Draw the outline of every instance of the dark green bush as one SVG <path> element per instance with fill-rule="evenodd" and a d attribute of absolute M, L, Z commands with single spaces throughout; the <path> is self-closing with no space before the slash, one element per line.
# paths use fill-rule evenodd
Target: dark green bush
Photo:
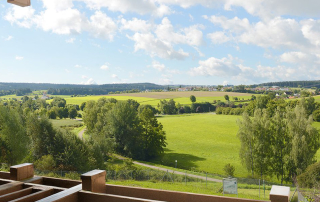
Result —
<path fill-rule="evenodd" d="M 312 188 L 316 186 L 316 185 L 320 183 L 320 162 L 315 163 L 307 167 L 306 171 L 305 172 L 301 174 L 297 177 L 299 186 L 301 187 Z"/>

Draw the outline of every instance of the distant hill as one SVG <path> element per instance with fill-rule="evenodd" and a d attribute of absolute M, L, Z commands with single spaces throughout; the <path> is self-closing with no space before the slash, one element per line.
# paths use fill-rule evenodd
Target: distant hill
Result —
<path fill-rule="evenodd" d="M 313 81 L 291 81 L 273 82 L 264 83 L 260 84 L 252 85 L 252 87 L 263 86 L 274 86 L 285 87 L 289 87 L 293 88 L 296 87 L 300 87 L 300 86 L 305 88 L 318 87 L 319 89 L 320 85 L 320 80 L 317 80 Z"/>
<path fill-rule="evenodd" d="M 115 84 L 93 85 L 88 85 L 66 84 L 61 84 L 39 83 L 6 83 L 0 82 L 0 91 L 8 91 L 12 92 L 21 89 L 29 89 L 33 91 L 38 90 L 48 90 L 48 94 L 59 95 L 68 95 L 79 94 L 98 95 L 107 94 L 110 92 L 123 91 L 127 91 L 135 89 L 140 91 L 150 89 L 148 90 L 159 89 L 164 89 L 165 86 L 149 83 L 141 83 Z"/>

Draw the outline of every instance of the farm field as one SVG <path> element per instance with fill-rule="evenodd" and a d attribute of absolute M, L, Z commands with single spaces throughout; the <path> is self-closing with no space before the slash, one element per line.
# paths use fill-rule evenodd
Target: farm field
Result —
<path fill-rule="evenodd" d="M 211 103 L 215 100 L 219 100 L 224 101 L 224 95 L 229 95 L 231 101 L 233 97 L 237 97 L 240 99 L 247 99 L 251 98 L 251 94 L 242 93 L 226 92 L 218 92 L 196 91 L 189 91 L 187 92 L 156 92 L 142 93 L 120 94 L 115 95 L 95 96 L 77 97 L 73 97 L 61 95 L 57 95 L 54 97 L 61 97 L 67 100 L 67 104 L 75 104 L 79 105 L 84 102 L 91 100 L 97 100 L 103 97 L 108 98 L 114 98 L 118 100 L 125 100 L 132 99 L 136 100 L 141 104 L 145 105 L 148 104 L 153 106 L 157 106 L 161 99 L 174 99 L 178 103 L 185 105 L 190 105 L 191 103 L 190 98 L 189 100 L 190 95 L 195 95 L 197 99 L 197 102 L 211 102 Z"/>
<path fill-rule="evenodd" d="M 178 168 L 190 170 L 192 167 L 195 170 L 224 175 L 223 167 L 228 163 L 232 164 L 235 168 L 235 175 L 238 177 L 247 177 L 248 173 L 242 164 L 239 156 L 240 142 L 236 135 L 237 133 L 238 127 L 236 123 L 237 119 L 241 119 L 241 116 L 221 115 L 217 115 L 210 113 L 200 114 L 176 115 L 159 117 L 158 119 L 163 125 L 167 135 L 167 142 L 168 144 L 164 155 L 162 159 L 154 160 L 153 163 L 167 165 L 165 166 L 175 167 L 175 160 L 177 160 L 177 166 Z M 320 123 L 313 123 L 316 128 L 320 129 Z M 318 151 L 317 157 L 320 161 L 320 151 Z"/>

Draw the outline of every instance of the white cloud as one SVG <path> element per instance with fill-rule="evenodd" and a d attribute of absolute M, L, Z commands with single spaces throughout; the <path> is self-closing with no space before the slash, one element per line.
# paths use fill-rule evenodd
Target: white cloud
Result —
<path fill-rule="evenodd" d="M 6 41 L 9 41 L 13 39 L 15 37 L 11 36 L 7 36 L 9 37 L 5 38 Z"/>
<path fill-rule="evenodd" d="M 90 17 L 90 23 L 89 23 L 87 28 L 90 33 L 94 36 L 98 38 L 108 39 L 109 40 L 113 40 L 113 38 L 116 32 L 117 28 L 117 26 L 113 20 L 104 13 L 100 11 L 96 11 L 95 14 Z"/>
<path fill-rule="evenodd" d="M 215 32 L 207 35 L 214 43 L 219 43 L 227 42 L 231 40 L 237 43 L 241 43 L 259 46 L 264 48 L 268 48 L 290 50 L 300 50 L 306 52 L 314 52 L 320 53 L 320 50 L 317 46 L 320 45 L 320 21 L 308 20 L 304 20 L 299 22 L 294 19 L 285 19 L 281 17 L 276 17 L 268 21 L 260 21 L 256 23 L 250 23 L 246 18 L 242 19 L 237 18 L 230 19 L 223 17 L 212 16 L 210 17 L 204 16 L 204 17 L 225 30 L 222 32 Z"/>
<path fill-rule="evenodd" d="M 87 5 L 89 8 L 94 9 L 100 10 L 102 8 L 107 8 L 111 11 L 118 11 L 122 13 L 132 12 L 140 14 L 140 15 L 151 14 L 155 16 L 161 17 L 164 15 L 170 14 L 171 12 L 170 8 L 167 6 L 163 4 L 157 5 L 154 1 L 146 0 L 134 0 L 136 1 L 128 0 L 107 0 L 109 1 L 103 0 L 83 0 Z"/>
<path fill-rule="evenodd" d="M 295 64 L 300 62 L 301 61 L 305 61 L 309 59 L 309 56 L 307 54 L 300 52 L 285 52 L 287 53 L 283 53 L 280 57 L 280 61 L 283 62 L 291 63 Z"/>
<path fill-rule="evenodd" d="M 67 73 L 69 73 L 71 72 L 67 69 L 65 69 L 66 74 Z"/>
<path fill-rule="evenodd" d="M 201 52 L 199 48 L 197 47 L 193 47 L 198 53 L 200 57 L 205 57 L 205 54 Z"/>
<path fill-rule="evenodd" d="M 112 74 L 111 77 L 115 79 L 119 79 L 117 75 L 116 74 Z"/>
<path fill-rule="evenodd" d="M 310 19 L 306 20 L 303 20 L 299 23 L 303 26 L 302 27 L 301 29 L 304 37 L 309 40 L 309 42 L 318 48 L 319 48 L 320 44 L 320 20 L 317 20 Z"/>
<path fill-rule="evenodd" d="M 198 5 L 202 5 L 206 7 L 216 7 L 222 4 L 225 1 L 215 0 L 173 0 L 154 0 L 157 1 L 159 3 L 170 5 L 177 5 L 182 7 L 183 8 L 188 8 L 192 6 Z"/>
<path fill-rule="evenodd" d="M 83 79 L 87 79 L 88 77 L 86 75 L 82 75 L 81 79 L 82 78 Z"/>
<path fill-rule="evenodd" d="M 15 59 L 18 60 L 23 60 L 25 58 L 21 56 L 16 56 Z"/>
<path fill-rule="evenodd" d="M 97 85 L 97 83 L 92 79 L 94 78 L 91 78 L 89 79 L 83 84 L 88 85 Z"/>
<path fill-rule="evenodd" d="M 192 75 L 211 76 L 227 77 L 234 76 L 238 75 L 241 71 L 239 67 L 238 66 L 234 64 L 234 60 L 232 56 L 229 55 L 229 57 L 220 59 L 212 57 L 208 59 L 203 61 L 199 61 L 199 66 L 192 69 L 188 72 Z"/>
<path fill-rule="evenodd" d="M 159 83 L 163 85 L 166 85 L 173 84 L 173 81 L 171 79 L 167 78 L 161 78 L 160 80 L 159 78 Z"/>
<path fill-rule="evenodd" d="M 225 86 L 227 86 L 229 82 L 228 81 L 224 81 L 222 85 Z"/>
<path fill-rule="evenodd" d="M 109 70 L 109 67 L 106 65 L 102 65 L 100 68 L 100 69 L 105 70 Z"/>
<path fill-rule="evenodd" d="M 68 39 L 67 38 L 66 43 L 75 43 L 73 42 L 77 39 L 73 38 L 69 38 L 71 39 Z"/>
<path fill-rule="evenodd" d="M 53 33 L 60 34 L 68 35 L 73 34 L 79 34 L 81 33 L 83 29 L 83 23 L 84 25 L 87 21 L 87 20 L 85 16 L 81 14 L 79 10 L 71 8 L 61 9 L 63 8 L 58 7 L 60 9 L 56 10 L 56 6 L 51 7 L 47 6 L 46 5 L 46 10 L 45 10 L 39 13 L 41 14 L 35 16 L 34 21 L 38 27 L 44 30 L 45 31 L 52 31 Z"/>
<path fill-rule="evenodd" d="M 154 35 L 150 33 L 143 34 L 139 33 L 135 33 L 132 37 L 127 37 L 135 42 L 135 52 L 136 52 L 140 50 L 144 50 L 152 57 L 156 56 L 167 59 L 175 59 L 182 60 L 189 56 L 189 53 L 184 52 L 182 49 L 177 50 L 179 51 L 174 50 L 171 44 L 167 42 L 165 42 L 154 37 Z"/>
<path fill-rule="evenodd" d="M 33 22 L 32 18 L 34 17 L 34 13 L 35 11 L 32 6 L 28 7 L 24 7 L 14 6 L 9 8 L 4 18 L 6 20 L 12 24 L 16 24 L 19 26 L 27 28 L 31 28 L 32 24 L 33 26 Z"/>
<path fill-rule="evenodd" d="M 210 33 L 207 35 L 210 40 L 211 38 L 212 43 L 215 44 L 220 44 L 225 43 L 231 40 L 230 37 L 226 36 L 224 32 L 220 31 L 216 32 Z"/>
<path fill-rule="evenodd" d="M 236 6 L 242 7 L 249 13 L 253 15 L 258 16 L 262 18 L 269 19 L 278 16 L 290 15 L 293 16 L 300 16 L 302 15 L 312 17 L 320 17 L 319 9 L 320 3 L 318 0 L 309 0 L 301 2 L 300 0 L 283 0 L 279 1 L 275 0 L 245 0 L 247 1 L 239 0 L 225 0 L 225 4 L 224 8 L 231 11 L 232 7 L 238 7 Z"/>
<path fill-rule="evenodd" d="M 199 30 L 200 25 L 196 25 L 181 29 L 179 32 L 175 32 L 173 26 L 170 21 L 166 16 L 162 21 L 157 27 L 155 32 L 158 38 L 163 41 L 170 43 L 179 44 L 187 44 L 193 46 L 199 46 L 203 44 L 204 43 L 203 39 L 203 35 L 202 31 Z"/>
<path fill-rule="evenodd" d="M 224 30 L 228 30 L 233 32 L 237 32 L 237 33 L 245 31 L 250 29 L 251 27 L 249 20 L 247 18 L 241 19 L 237 18 L 239 17 L 234 17 L 233 19 L 229 19 L 224 16 L 216 16 L 214 15 L 209 17 L 207 16 L 202 16 L 206 19 L 207 19 L 213 23 L 213 24 L 221 26 Z"/>
<path fill-rule="evenodd" d="M 308 55 L 304 53 L 298 52 L 289 52 L 281 55 L 280 60 L 282 62 L 295 62 L 295 65 L 285 66 L 286 65 L 268 66 L 258 65 L 255 67 L 249 67 L 242 65 L 242 61 L 229 55 L 229 57 L 220 59 L 212 57 L 207 59 L 203 61 L 199 61 L 199 66 L 190 69 L 188 73 L 193 76 L 208 76 L 224 78 L 231 79 L 235 83 L 237 82 L 241 84 L 250 83 L 258 83 L 270 81 L 302 80 L 308 79 L 309 80 L 315 80 L 320 78 L 320 69 L 317 67 L 320 63 L 320 55 Z"/>
<path fill-rule="evenodd" d="M 34 14 L 35 10 L 31 7 L 23 8 L 16 6 L 8 10 L 5 19 L 12 24 L 16 24 L 19 26 L 29 28 L 34 25 L 41 29 L 45 31 L 50 31 L 57 34 L 69 35 L 74 34 L 79 34 L 83 32 L 87 32 L 94 36 L 94 37 L 112 40 L 117 30 L 117 26 L 115 22 L 103 12 L 97 11 L 88 19 L 84 13 L 82 13 L 77 9 L 73 7 L 72 0 L 58 0 L 54 1 L 48 0 L 43 0 L 44 10 L 38 14 Z"/>
<path fill-rule="evenodd" d="M 151 67 L 153 67 L 153 68 L 158 70 L 159 71 L 163 71 L 165 69 L 165 65 L 160 63 L 161 62 L 155 61 L 153 61 Z"/>
<path fill-rule="evenodd" d="M 76 66 L 75 64 L 75 68 L 81 68 L 82 66 L 77 64 Z"/>
<path fill-rule="evenodd" d="M 149 32 L 151 30 L 152 26 L 152 25 L 147 22 L 147 21 L 135 18 L 134 18 L 131 20 L 127 20 L 123 18 L 121 19 L 121 23 L 122 25 L 121 30 L 130 30 L 134 32 Z"/>
<path fill-rule="evenodd" d="M 252 44 L 257 45 L 263 47 L 282 48 L 297 49 L 306 48 L 306 46 L 309 46 L 309 42 L 304 37 L 301 31 L 301 27 L 298 22 L 293 19 L 285 19 L 278 17 L 266 23 L 260 21 L 254 25 L 248 32 L 244 32 L 239 38 L 240 42 L 248 44 Z"/>
<path fill-rule="evenodd" d="M 190 14 L 189 15 L 190 21 L 193 22 L 194 21 L 194 17 Z"/>

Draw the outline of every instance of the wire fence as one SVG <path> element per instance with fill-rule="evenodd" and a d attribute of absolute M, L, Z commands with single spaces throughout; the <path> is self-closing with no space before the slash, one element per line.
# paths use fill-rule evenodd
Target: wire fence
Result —
<path fill-rule="evenodd" d="M 311 188 L 313 189 L 307 188 L 301 188 L 297 187 L 297 191 L 298 199 L 299 202 L 320 202 L 320 187 L 318 188 Z"/>
<path fill-rule="evenodd" d="M 218 195 L 223 195 L 223 191 L 222 182 L 223 176 L 213 175 L 213 174 L 190 172 L 183 172 L 185 173 L 150 169 L 138 169 L 134 170 L 106 170 L 106 182 L 112 184 L 147 187 L 166 190 L 171 190 Z M 269 195 L 272 185 L 278 184 L 258 179 L 238 178 L 238 198 L 245 198 L 267 200 L 269 199 Z M 55 171 L 42 171 L 36 170 L 36 175 L 39 175 L 52 177 L 67 178 L 76 180 L 80 180 L 80 175 L 85 172 Z M 236 197 L 237 195 L 227 195 Z"/>
<path fill-rule="evenodd" d="M 222 179 L 227 177 L 221 175 L 202 172 L 190 171 L 180 171 L 149 169 L 137 169 L 129 170 L 122 169 L 118 170 L 106 170 L 106 179 L 107 183 L 112 184 L 146 187 L 166 190 L 170 190 L 190 192 L 205 194 L 219 195 L 223 195 Z M 272 185 L 281 185 L 277 183 L 259 179 L 247 178 L 237 178 L 238 186 L 238 197 L 243 198 L 269 200 L 269 195 Z M 35 170 L 35 175 L 59 178 L 64 178 L 76 180 L 80 180 L 80 175 L 88 171 L 67 171 L 59 170 L 51 171 Z M 294 199 L 292 190 L 292 196 L 290 200 L 292 202 L 298 201 L 298 195 L 301 195 L 299 201 L 310 202 L 307 198 L 301 198 L 307 195 L 306 193 L 297 189 L 296 197 Z M 294 190 L 296 188 L 292 185 L 284 185 L 289 186 Z M 236 197 L 237 195 L 227 195 Z"/>

